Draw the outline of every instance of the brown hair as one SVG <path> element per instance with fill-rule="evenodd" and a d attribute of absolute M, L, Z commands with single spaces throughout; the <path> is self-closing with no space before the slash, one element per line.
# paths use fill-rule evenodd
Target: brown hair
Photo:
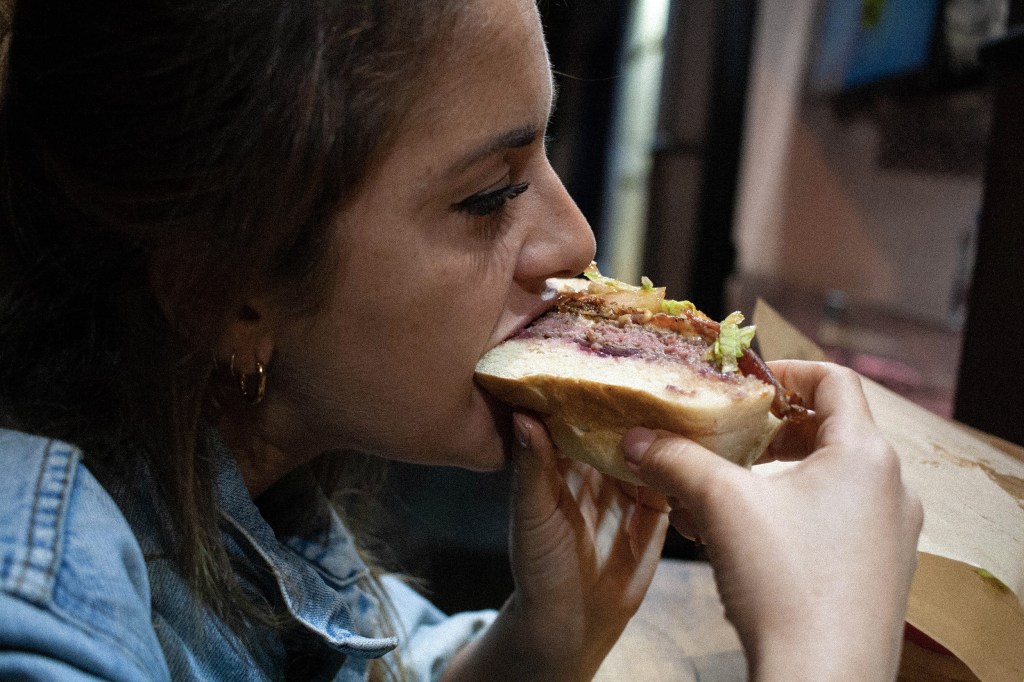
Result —
<path fill-rule="evenodd" d="M 246 298 L 256 292 L 283 297 L 297 312 L 313 310 L 330 277 L 331 219 L 353 194 L 416 97 L 417 76 L 459 3 L 448 0 L 222 0 L 216 1 L 18 0 L 14 13 L 0 119 L 0 424 L 73 442 L 83 448 L 87 465 L 100 476 L 116 476 L 130 460 L 143 461 L 158 486 L 153 495 L 169 511 L 173 558 L 198 597 L 229 622 L 238 596 L 218 533 L 203 430 L 210 425 L 214 343 Z M 170 270 L 159 302 L 151 282 L 156 259 Z"/>

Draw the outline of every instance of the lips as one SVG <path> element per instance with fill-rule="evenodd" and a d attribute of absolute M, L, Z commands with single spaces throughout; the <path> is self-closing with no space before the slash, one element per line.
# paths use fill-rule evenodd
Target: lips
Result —
<path fill-rule="evenodd" d="M 491 342 L 481 355 L 498 345 L 514 337 L 540 317 L 557 306 L 566 290 L 566 282 L 575 283 L 575 281 L 551 278 L 546 281 L 546 288 L 539 294 L 530 294 L 509 303 L 509 311 L 499 323 L 491 337 Z"/>
<path fill-rule="evenodd" d="M 521 318 L 511 329 L 508 333 L 501 336 L 498 343 L 505 341 L 515 336 L 537 319 L 556 306 L 558 301 L 556 296 L 542 298 L 534 308 L 526 315 Z"/>

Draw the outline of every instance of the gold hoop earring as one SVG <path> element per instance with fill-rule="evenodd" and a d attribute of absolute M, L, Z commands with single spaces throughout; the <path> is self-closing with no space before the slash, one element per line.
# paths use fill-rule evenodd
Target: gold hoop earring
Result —
<path fill-rule="evenodd" d="M 249 374 L 242 372 L 238 372 L 238 382 L 240 391 L 243 398 L 252 405 L 257 405 L 261 403 L 265 396 L 267 379 L 264 366 L 258 359 L 256 362 L 256 370 Z"/>

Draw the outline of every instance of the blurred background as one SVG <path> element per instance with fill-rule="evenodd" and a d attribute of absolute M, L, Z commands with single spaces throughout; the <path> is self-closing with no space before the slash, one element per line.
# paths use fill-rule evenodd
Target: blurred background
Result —
<path fill-rule="evenodd" d="M 840 361 L 931 410 L 1024 444 L 1024 407 L 1018 386 L 1023 378 L 1024 242 L 1017 217 L 1024 212 L 1024 95 L 1024 3 L 1017 0 L 540 0 L 560 96 L 551 128 L 550 157 L 597 234 L 601 271 L 630 282 L 645 274 L 675 298 L 688 298 L 717 320 L 734 309 L 750 311 L 761 297 Z M 499 605 L 511 588 L 506 552 L 508 473 L 486 475 L 401 465 L 392 474 L 390 507 L 401 511 L 389 537 L 405 538 L 395 546 L 401 569 L 424 578 L 437 603 L 448 611 Z M 665 555 L 700 559 L 698 549 L 673 534 Z"/>

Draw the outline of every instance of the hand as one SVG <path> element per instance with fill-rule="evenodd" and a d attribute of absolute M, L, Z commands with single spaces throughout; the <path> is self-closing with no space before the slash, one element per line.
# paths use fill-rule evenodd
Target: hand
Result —
<path fill-rule="evenodd" d="M 542 423 L 524 414 L 516 414 L 515 424 L 520 446 L 513 455 L 514 467 L 510 548 L 515 591 L 488 632 L 450 665 L 449 678 L 492 680 L 590 680 L 644 598 L 659 560 L 668 524 L 667 504 L 660 494 L 604 476 L 590 466 L 558 457 Z"/>
<path fill-rule="evenodd" d="M 813 420 L 784 426 L 768 451 L 768 458 L 804 460 L 777 474 L 763 476 L 734 465 L 687 439 L 637 428 L 627 434 L 622 444 L 628 460 L 640 479 L 670 497 L 671 521 L 684 535 L 700 538 L 705 544 L 728 617 L 736 627 L 747 654 L 752 679 L 846 679 L 869 680 L 894 679 L 897 670 L 909 587 L 916 562 L 916 542 L 924 518 L 920 501 L 902 485 L 898 458 L 875 426 L 856 373 L 827 363 L 782 362 L 771 365 L 782 384 L 797 391 L 816 412 Z"/>

